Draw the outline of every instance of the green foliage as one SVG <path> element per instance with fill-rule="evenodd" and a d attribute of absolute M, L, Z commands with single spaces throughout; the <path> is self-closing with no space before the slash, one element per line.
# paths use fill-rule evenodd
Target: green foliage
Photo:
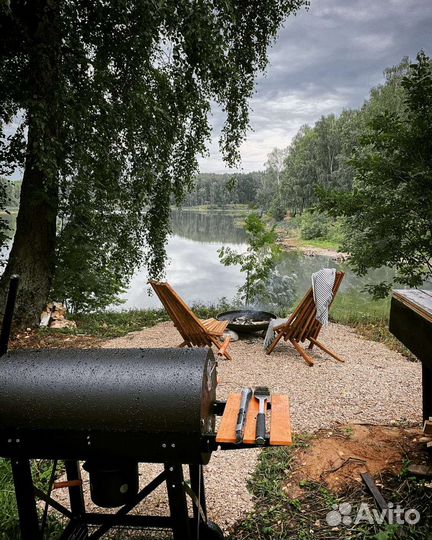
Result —
<path fill-rule="evenodd" d="M 218 250 L 220 260 L 225 266 L 236 265 L 240 265 L 240 271 L 246 273 L 246 283 L 238 289 L 243 301 L 248 305 L 262 299 L 268 285 L 270 276 L 276 265 L 282 249 L 276 244 L 277 236 L 273 226 L 270 230 L 257 214 L 252 213 L 245 220 L 245 229 L 248 240 L 248 247 L 246 252 L 239 253 L 231 248 L 225 246 Z"/>
<path fill-rule="evenodd" d="M 116 337 L 120 337 L 132 332 L 138 331 L 144 328 L 151 327 L 163 321 L 171 320 L 165 310 L 161 309 L 147 309 L 145 310 L 103 311 L 91 313 L 81 313 L 77 314 L 72 317 L 77 324 L 77 330 L 66 330 L 65 333 L 75 333 L 88 335 L 103 339 L 108 339 Z M 205 319 L 217 316 L 217 314 L 230 308 L 225 299 L 222 299 L 214 305 L 194 304 L 191 308 L 198 317 Z"/>
<path fill-rule="evenodd" d="M 330 243 L 336 243 L 336 244 L 342 240 L 342 221 L 334 218 L 327 213 L 318 211 L 308 210 L 301 215 L 299 222 L 301 238 L 304 240 L 325 239 Z"/>
<path fill-rule="evenodd" d="M 417 55 L 417 62 L 411 65 L 408 74 L 400 81 L 405 93 L 403 110 L 379 111 L 371 115 L 367 125 L 367 131 L 362 137 L 351 163 L 356 173 L 353 192 L 320 190 L 321 208 L 335 215 L 344 216 L 346 220 L 346 234 L 342 248 L 351 253 L 351 263 L 358 275 L 365 275 L 368 269 L 389 266 L 397 269 L 393 280 L 368 287 L 376 297 L 385 296 L 393 285 L 398 283 L 417 288 L 432 274 L 432 68 L 431 60 L 422 52 Z"/>
<path fill-rule="evenodd" d="M 350 159 L 365 131 L 367 122 L 375 115 L 386 110 L 395 112 L 402 110 L 404 99 L 402 80 L 408 69 L 409 61 L 405 57 L 400 64 L 384 70 L 385 84 L 379 85 L 371 90 L 370 99 L 358 110 L 345 110 L 338 116 L 331 114 L 320 118 L 312 127 L 307 125 L 301 127 L 288 148 L 281 150 L 276 148 L 269 154 L 266 169 L 258 195 L 260 203 L 276 220 L 280 220 L 288 213 L 293 217 L 314 206 L 318 202 L 317 188 L 337 189 L 343 192 L 351 191 L 353 184 L 354 170 Z"/>
<path fill-rule="evenodd" d="M 1 188 L 5 193 L 5 197 L 4 201 L 1 206 L 1 208 L 12 209 L 16 209 L 19 207 L 19 203 L 21 186 L 22 182 L 20 181 L 15 181 L 4 178 L 0 178 L 0 182 Z"/>
<path fill-rule="evenodd" d="M 280 192 L 282 181 L 282 177 L 287 151 L 275 148 L 268 156 L 265 166 L 266 168 L 265 173 L 262 177 L 261 185 L 257 195 L 258 203 L 264 208 L 269 209 L 272 216 L 277 220 L 283 219 L 287 209 L 284 206 L 280 196 Z"/>
<path fill-rule="evenodd" d="M 239 161 L 239 148 L 248 126 L 248 100 L 254 92 L 255 77 L 267 66 L 267 50 L 285 18 L 307 4 L 307 0 L 274 0 L 262 3 L 211 0 L 207 2 L 134 0 L 116 2 L 69 0 L 62 2 L 0 3 L 0 25 L 2 29 L 0 75 L 0 113 L 2 129 L 0 140 L 0 174 L 9 174 L 20 167 L 39 176 L 37 189 L 30 183 L 20 208 L 27 208 L 42 197 L 51 214 L 57 214 L 62 224 L 57 237 L 55 293 L 68 300 L 78 309 L 94 309 L 112 301 L 113 295 L 126 285 L 134 268 L 145 262 L 152 277 L 162 274 L 166 257 L 165 248 L 169 227 L 170 202 L 172 198 L 178 205 L 190 187 L 197 170 L 197 156 L 206 153 L 206 143 L 210 135 L 209 115 L 211 103 L 215 103 L 227 113 L 220 144 L 224 159 L 231 167 Z M 31 259 L 16 263 L 29 267 L 35 263 Z M 42 254 L 51 261 L 55 253 Z"/>
<path fill-rule="evenodd" d="M 56 271 L 51 297 L 64 301 L 72 312 L 86 312 L 100 309 L 110 304 L 120 303 L 117 297 L 141 260 L 141 251 L 136 244 L 135 239 L 131 234 L 140 235 L 139 229 L 130 232 L 131 219 L 125 221 L 124 214 L 105 210 L 90 212 L 82 206 L 77 206 L 72 216 L 64 222 L 64 226 L 59 235 L 61 239 L 57 249 L 57 266 L 60 271 Z"/>
<path fill-rule="evenodd" d="M 352 173 L 346 157 L 351 150 L 354 143 L 358 120 L 358 114 L 354 111 L 344 111 L 338 118 L 333 115 L 323 117 L 315 123 L 314 127 L 304 126 L 300 129 L 287 150 L 283 169 L 281 173 L 281 182 L 278 194 L 279 206 L 294 215 L 301 213 L 316 203 L 315 186 L 338 186 L 345 190 L 350 190 L 352 181 Z"/>
<path fill-rule="evenodd" d="M 310 437 L 301 438 L 296 436 L 292 447 L 264 449 L 259 456 L 258 463 L 249 483 L 249 487 L 255 499 L 254 510 L 243 520 L 235 526 L 229 537 L 230 540 L 307 540 L 345 540 L 349 538 L 353 540 L 422 540 L 430 537 L 432 529 L 431 509 L 432 497 L 428 482 L 410 478 L 403 479 L 396 475 L 385 474 L 381 476 L 383 496 L 387 500 L 399 505 L 404 509 L 415 509 L 419 511 L 422 520 L 416 525 L 396 525 L 360 522 L 332 527 L 326 523 L 326 515 L 333 509 L 333 505 L 349 502 L 353 508 L 350 517 L 355 517 L 361 504 L 367 503 L 370 509 L 375 508 L 375 502 L 365 486 L 354 481 L 345 485 L 336 493 L 328 489 L 324 484 L 301 479 L 301 466 L 298 461 L 299 457 L 298 449 L 310 444 Z M 295 499 L 288 497 L 297 484 L 302 488 L 302 493 Z"/>
<path fill-rule="evenodd" d="M 323 238 L 327 236 L 329 231 L 330 221 L 326 214 L 307 211 L 302 216 L 300 227 L 301 237 L 306 240 L 318 238 Z"/>
<path fill-rule="evenodd" d="M 0 459 L 0 540 L 19 540 L 20 538 L 18 515 L 16 506 L 15 493 L 11 468 L 9 460 L 4 459 Z M 32 460 L 32 472 L 35 485 L 46 493 L 51 473 L 51 463 L 43 460 Z M 46 540 L 53 540 L 59 537 L 62 530 L 56 516 L 49 515 L 46 536 Z"/>
<path fill-rule="evenodd" d="M 386 524 L 383 529 L 375 535 L 374 535 L 373 539 L 376 540 L 393 540 L 399 538 L 400 538 L 401 526 L 397 524 Z"/>
<path fill-rule="evenodd" d="M 13 198 L 15 194 L 15 183 L 13 183 L 4 178 L 0 177 L 0 210 L 4 210 L 6 214 L 9 213 L 8 207 L 12 206 L 13 202 Z M 10 237 L 10 229 L 6 219 L 0 217 L 0 247 L 5 245 L 5 244 Z"/>

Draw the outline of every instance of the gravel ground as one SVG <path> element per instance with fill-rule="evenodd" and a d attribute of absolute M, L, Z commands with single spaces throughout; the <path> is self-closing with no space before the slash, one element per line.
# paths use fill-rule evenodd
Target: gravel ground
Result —
<path fill-rule="evenodd" d="M 360 337 L 350 328 L 332 323 L 328 328 L 321 332 L 321 340 L 347 361 L 342 365 L 319 351 L 312 351 L 317 364 L 309 368 L 291 346 L 281 342 L 271 356 L 266 356 L 262 348 L 262 340 L 257 338 L 241 340 L 230 345 L 233 361 L 220 360 L 218 371 L 219 375 L 218 398 L 223 399 L 247 385 L 267 385 L 275 393 L 286 393 L 290 399 L 293 432 L 311 432 L 321 428 L 328 428 L 336 423 L 361 422 L 376 424 L 387 424 L 393 421 L 407 420 L 411 422 L 421 422 L 421 365 L 408 360 L 400 354 L 383 345 Z M 247 487 L 247 480 L 256 465 L 259 450 L 250 450 L 215 452 L 205 470 L 209 517 L 227 531 L 238 520 L 254 507 Z M 140 347 L 159 348 L 176 346 L 182 340 L 171 323 L 162 323 L 154 327 L 105 342 L 103 347 Z M 151 512 L 166 513 L 165 493 L 161 490 L 146 502 L 145 510 Z M 148 478 L 160 467 L 153 465 L 142 465 L 140 471 L 143 478 Z"/>

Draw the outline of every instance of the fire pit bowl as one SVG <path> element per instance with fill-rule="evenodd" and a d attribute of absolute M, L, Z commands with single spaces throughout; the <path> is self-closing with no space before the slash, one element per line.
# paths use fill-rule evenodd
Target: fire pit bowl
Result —
<path fill-rule="evenodd" d="M 256 310 L 236 310 L 234 311 L 230 311 L 218 314 L 217 319 L 221 321 L 229 320 L 228 328 L 238 333 L 248 333 L 266 330 L 271 319 L 275 319 L 276 315 L 268 312 Z"/>

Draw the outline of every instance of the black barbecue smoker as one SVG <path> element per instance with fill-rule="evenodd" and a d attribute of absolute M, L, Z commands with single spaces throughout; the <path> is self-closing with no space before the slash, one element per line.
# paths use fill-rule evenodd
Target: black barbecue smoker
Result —
<path fill-rule="evenodd" d="M 233 396 L 229 405 L 216 399 L 216 362 L 211 349 L 141 349 L 29 350 L 6 353 L 13 301 L 18 281 L 12 281 L 2 332 L 3 355 L 0 360 L 0 456 L 10 458 L 15 486 L 22 540 L 43 540 L 47 511 L 49 505 L 69 519 L 60 540 L 96 540 L 114 527 L 157 529 L 172 529 L 174 540 L 217 540 L 223 538 L 221 530 L 207 519 L 203 472 L 203 465 L 207 464 L 214 449 L 250 448 L 254 444 L 236 444 L 231 436 L 220 441 L 215 430 L 216 415 L 223 415 L 224 432 L 229 432 L 237 397 Z M 165 517 L 129 513 L 162 483 L 166 485 L 170 515 Z M 47 494 L 33 484 L 30 459 L 54 460 L 53 473 Z M 60 484 L 69 491 L 69 509 L 51 496 L 56 466 L 59 460 L 64 461 L 67 480 Z M 81 464 L 89 474 L 91 499 L 100 508 L 118 508 L 115 514 L 86 511 L 81 478 Z M 145 486 L 140 486 L 138 468 L 140 462 L 162 463 L 163 471 Z M 275 444 L 290 444 L 280 440 L 282 424 L 274 422 Z M 35 498 L 45 501 L 46 508 L 40 521 Z M 189 466 L 190 484 L 184 481 L 183 465 Z M 285 432 L 289 433 L 289 420 L 285 411 Z M 271 444 L 272 432 L 266 436 L 266 445 Z M 192 516 L 188 510 L 188 497 L 192 502 Z M 229 418 L 224 414 L 230 408 Z M 249 413 L 256 416 L 256 409 Z"/>

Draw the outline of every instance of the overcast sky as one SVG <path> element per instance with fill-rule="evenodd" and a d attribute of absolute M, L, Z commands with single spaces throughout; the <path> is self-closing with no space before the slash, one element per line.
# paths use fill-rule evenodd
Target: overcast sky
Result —
<path fill-rule="evenodd" d="M 262 169 L 268 153 L 275 147 L 286 147 L 301 125 L 314 123 L 322 115 L 341 112 L 345 108 L 357 108 L 368 96 L 370 88 L 383 81 L 383 68 L 397 64 L 405 56 L 415 57 L 416 53 L 423 48 L 427 54 L 432 55 L 432 0 L 311 0 L 309 11 L 303 10 L 296 16 L 287 20 L 269 54 L 270 62 L 265 76 L 260 76 L 257 83 L 257 93 L 251 101 L 251 130 L 241 148 L 242 158 L 242 167 L 245 172 Z M 214 110 L 212 121 L 214 128 L 212 141 L 209 148 L 210 156 L 200 160 L 201 172 L 225 172 L 218 146 L 218 140 L 223 121 L 223 114 Z"/>

